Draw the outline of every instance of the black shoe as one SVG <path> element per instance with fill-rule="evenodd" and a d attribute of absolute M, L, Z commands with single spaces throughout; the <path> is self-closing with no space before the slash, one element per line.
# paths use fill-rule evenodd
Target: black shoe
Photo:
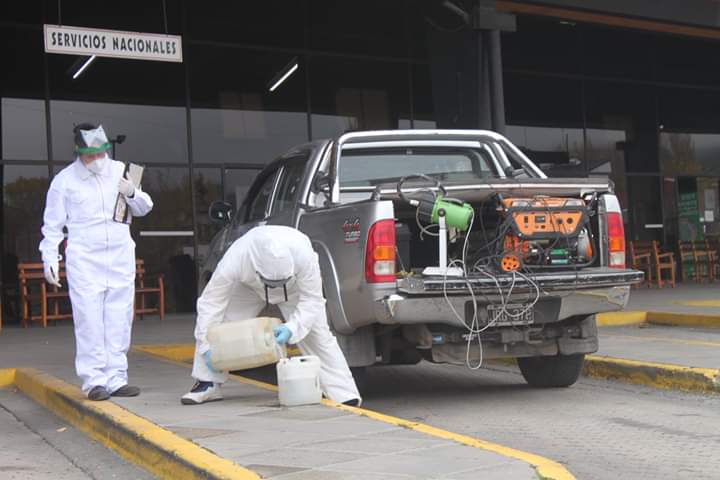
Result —
<path fill-rule="evenodd" d="M 91 389 L 87 394 L 87 398 L 92 401 L 103 401 L 109 399 L 111 395 L 103 386 L 96 386 Z"/>
<path fill-rule="evenodd" d="M 351 399 L 341 403 L 344 405 L 356 407 L 359 406 L 360 402 L 360 399 L 356 398 L 352 399 Z"/>
<path fill-rule="evenodd" d="M 140 389 L 135 386 L 124 385 L 118 389 L 111 393 L 111 396 L 116 397 L 134 397 L 140 395 Z"/>

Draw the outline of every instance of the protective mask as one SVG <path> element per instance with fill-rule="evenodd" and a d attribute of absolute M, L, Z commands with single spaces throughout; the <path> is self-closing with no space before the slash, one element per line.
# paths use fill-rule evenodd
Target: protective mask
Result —
<path fill-rule="evenodd" d="M 106 154 L 104 157 L 95 160 L 86 165 L 87 169 L 91 172 L 95 174 L 100 174 L 103 170 L 106 162 L 108 158 Z"/>

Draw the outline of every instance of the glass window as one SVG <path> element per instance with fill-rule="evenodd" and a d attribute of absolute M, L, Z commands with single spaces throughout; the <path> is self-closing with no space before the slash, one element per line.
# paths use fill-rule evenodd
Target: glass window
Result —
<path fill-rule="evenodd" d="M 347 53 L 370 54 L 381 56 L 408 56 L 408 45 L 405 27 L 408 6 L 406 0 L 365 0 L 361 2 L 354 2 L 330 0 L 310 0 L 309 5 L 309 15 L 310 23 L 309 36 L 311 49 L 322 51 L 331 51 Z"/>
<path fill-rule="evenodd" d="M 73 159 L 73 126 L 79 123 L 88 122 L 103 125 L 111 141 L 118 140 L 114 144 L 115 156 L 120 160 L 138 163 L 187 163 L 187 135 L 185 101 L 184 68 L 181 64 L 97 57 L 80 75 L 73 79 L 74 75 L 88 58 L 65 55 L 48 55 L 51 97 L 52 139 L 54 161 Z M 120 143 L 122 134 L 124 141 Z"/>
<path fill-rule="evenodd" d="M 42 220 L 48 186 L 48 165 L 2 165 L 3 192 L 2 233 L 4 254 L 13 256 L 17 260 L 21 262 L 33 262 L 40 261 L 40 254 L 38 250 L 39 243 L 42 238 L 41 232 Z"/>
<path fill-rule="evenodd" d="M 249 51 L 235 48 L 203 47 L 189 47 L 192 114 L 193 156 L 195 162 L 217 162 L 237 164 L 264 165 L 292 146 L 308 141 L 307 107 L 304 65 L 297 57 L 291 54 Z M 280 81 L 287 73 L 291 73 L 281 83 Z"/>
<path fill-rule="evenodd" d="M 594 81 L 586 81 L 585 88 L 586 123 L 588 130 L 588 141 L 593 154 L 598 147 L 606 153 L 604 157 L 594 157 L 592 168 L 596 168 L 611 158 L 607 152 L 613 148 L 620 150 L 625 161 L 625 172 L 659 172 L 658 153 L 658 126 L 656 112 L 656 96 L 654 87 Z"/>
<path fill-rule="evenodd" d="M 384 149 L 380 151 L 351 151 L 343 154 L 339 169 L 340 183 L 341 187 L 370 186 L 396 182 L 410 174 L 425 174 L 442 181 L 472 181 L 482 178 L 494 177 L 498 175 L 492 166 L 492 161 L 484 150 L 465 148 L 428 148 L 410 149 Z"/>
<path fill-rule="evenodd" d="M 503 66 L 507 69 L 561 73 L 580 73 L 580 45 L 578 27 L 572 22 L 560 20 L 523 16 L 517 16 L 517 32 L 502 32 L 502 46 Z"/>
<path fill-rule="evenodd" d="M 219 168 L 194 168 L 193 173 L 193 186 L 195 194 L 195 211 L 197 228 L 196 235 L 200 257 L 204 257 L 205 250 L 213 236 L 223 227 L 219 224 L 211 221 L 208 214 L 210 205 L 215 201 L 223 199 L 221 172 L 223 171 Z"/>
<path fill-rule="evenodd" d="M 152 167 L 145 169 L 141 187 L 153 198 L 154 208 L 147 216 L 133 219 L 131 228 L 136 244 L 136 256 L 145 260 L 147 271 L 152 274 L 163 273 L 166 284 L 166 302 L 168 311 L 172 312 L 193 311 L 197 288 L 195 277 L 192 208 L 189 173 L 187 168 Z"/>
<path fill-rule="evenodd" d="M 718 197 L 719 189 L 719 182 L 717 177 L 701 177 L 697 179 L 699 214 L 699 219 L 702 226 L 702 231 L 705 236 L 718 236 L 720 233 L 720 218 L 717 217 L 720 212 Z"/>
<path fill-rule="evenodd" d="M 356 59 L 329 57 L 316 57 L 311 60 L 312 135 L 315 139 L 329 138 L 349 130 L 394 129 L 409 124 L 409 86 L 408 65 L 404 63 L 380 62 Z"/>
<path fill-rule="evenodd" d="M 113 145 L 109 155 L 121 161 L 128 161 L 141 164 L 152 163 L 187 163 L 187 136 L 185 108 L 175 107 L 144 105 L 132 105 L 117 103 L 83 102 L 52 100 L 51 104 L 53 153 L 56 160 L 66 160 L 74 157 L 74 140 L 72 128 L 83 121 L 102 125 Z"/>
<path fill-rule="evenodd" d="M 198 0 L 187 1 L 188 33 L 192 39 L 213 40 L 243 44 L 276 46 L 302 48 L 304 43 L 305 0 L 265 0 L 261 2 L 210 2 Z"/>
<path fill-rule="evenodd" d="M 237 211 L 243 203 L 250 187 L 254 181 L 257 175 L 261 171 L 258 169 L 247 169 L 227 168 L 224 173 L 224 195 L 225 201 L 233 205 Z"/>
<path fill-rule="evenodd" d="M 652 75 L 655 35 L 649 33 L 592 25 L 581 25 L 582 43 L 582 59 L 583 73 L 590 76 L 599 77 L 646 80 L 651 80 Z"/>
<path fill-rule="evenodd" d="M 679 240 L 684 241 L 702 240 L 702 226 L 700 222 L 700 211 L 697 178 L 678 177 L 678 226 Z"/>
<path fill-rule="evenodd" d="M 720 92 L 672 88 L 659 89 L 660 131 L 660 158 L 664 173 L 671 175 L 720 175 L 720 164 L 718 160 L 720 153 Z"/>
<path fill-rule="evenodd" d="M 585 176 L 584 143 L 581 85 L 579 81 L 563 79 L 538 77 L 508 73 L 504 77 L 504 89 L 507 125 L 506 130 L 507 137 L 549 176 Z"/>
<path fill-rule="evenodd" d="M 269 204 L 274 188 L 277 175 L 277 171 L 270 175 L 263 181 L 261 186 L 254 197 L 249 204 L 249 210 L 248 221 L 256 221 L 265 219 L 267 216 Z"/>
<path fill-rule="evenodd" d="M 674 247 L 677 243 L 678 239 L 678 207 L 677 178 L 671 177 L 662 177 L 663 184 L 662 189 L 663 214 L 664 236 L 665 245 Z"/>
<path fill-rule="evenodd" d="M 0 120 L 2 127 L 2 158 L 6 160 L 47 160 L 47 142 L 45 108 L 45 102 L 41 100 L 22 98 L 2 98 Z"/>
<path fill-rule="evenodd" d="M 284 165 L 278 185 L 276 197 L 273 206 L 273 215 L 279 214 L 293 208 L 298 199 L 299 190 L 304 176 L 305 168 L 309 155 L 304 156 L 291 159 Z"/>
<path fill-rule="evenodd" d="M 629 204 L 628 208 L 630 216 L 631 227 L 630 236 L 635 240 L 663 240 L 663 219 L 660 189 L 660 178 L 656 176 L 628 176 Z"/>

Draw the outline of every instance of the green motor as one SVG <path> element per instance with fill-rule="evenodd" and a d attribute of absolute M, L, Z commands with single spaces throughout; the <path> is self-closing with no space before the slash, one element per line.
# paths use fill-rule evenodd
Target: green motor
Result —
<path fill-rule="evenodd" d="M 432 223 L 439 223 L 440 211 L 444 211 L 446 226 L 463 231 L 468 230 L 471 221 L 474 215 L 474 211 L 471 205 L 455 199 L 448 199 L 439 194 L 435 199 L 432 210 L 431 216 L 430 216 Z"/>

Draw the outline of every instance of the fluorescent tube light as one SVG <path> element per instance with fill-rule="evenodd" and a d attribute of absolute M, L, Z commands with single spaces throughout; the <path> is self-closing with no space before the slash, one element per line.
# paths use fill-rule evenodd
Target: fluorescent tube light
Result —
<path fill-rule="evenodd" d="M 78 70 L 72 77 L 74 81 L 79 75 L 80 76 L 85 69 L 95 60 L 96 56 L 97 55 L 92 55 Z"/>
<path fill-rule="evenodd" d="M 287 71 L 271 86 L 269 87 L 269 91 L 272 92 L 276 89 L 289 77 L 298 69 L 298 63 L 296 60 L 289 65 L 289 70 L 286 66 Z"/>

